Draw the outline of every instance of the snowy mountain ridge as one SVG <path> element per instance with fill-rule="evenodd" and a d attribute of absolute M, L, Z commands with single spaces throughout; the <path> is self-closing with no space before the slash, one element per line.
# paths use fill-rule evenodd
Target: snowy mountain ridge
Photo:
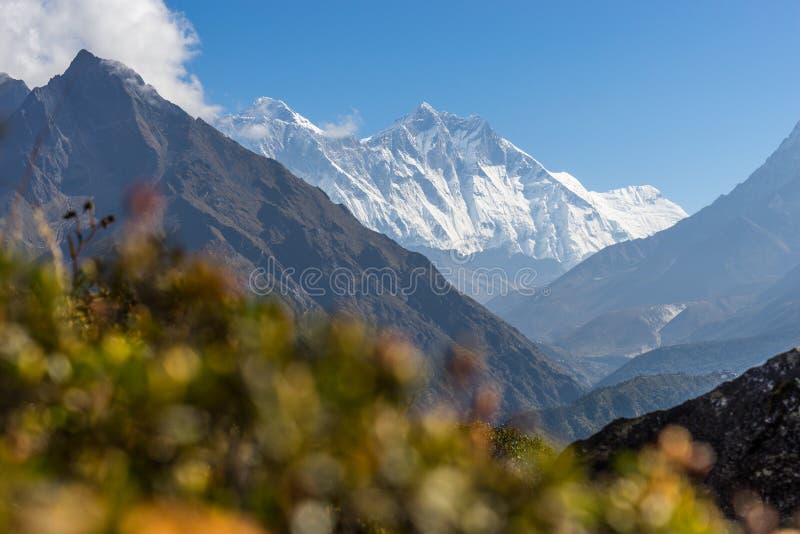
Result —
<path fill-rule="evenodd" d="M 222 118 L 217 125 L 226 134 L 255 151 L 282 163 L 292 172 L 324 190 L 334 202 L 344 204 L 364 225 L 391 237 L 407 248 L 453 251 L 466 254 L 498 249 L 540 260 L 555 260 L 568 268 L 602 248 L 621 241 L 648 236 L 686 217 L 686 213 L 652 186 L 633 186 L 601 193 L 588 190 L 569 173 L 548 171 L 539 161 L 497 134 L 480 116 L 461 117 L 438 110 L 423 102 L 415 111 L 381 132 L 363 139 L 330 135 L 281 101 L 262 96 L 244 112 Z"/>

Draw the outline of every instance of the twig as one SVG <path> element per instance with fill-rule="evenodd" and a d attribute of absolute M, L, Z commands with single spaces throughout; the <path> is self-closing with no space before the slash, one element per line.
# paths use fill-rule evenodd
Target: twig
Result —
<path fill-rule="evenodd" d="M 82 252 L 91 242 L 99 230 L 108 228 L 115 220 L 115 216 L 110 214 L 102 218 L 98 225 L 95 215 L 93 202 L 90 200 L 83 205 L 83 213 L 79 214 L 74 210 L 69 210 L 64 216 L 65 220 L 75 219 L 75 228 L 73 232 L 77 240 L 77 244 L 73 239 L 72 235 L 67 234 L 67 240 L 72 268 L 72 283 L 73 289 L 77 289 L 80 279 L 80 270 L 79 259 Z M 89 221 L 88 233 L 84 235 L 81 225 L 81 217 L 88 213 Z"/>

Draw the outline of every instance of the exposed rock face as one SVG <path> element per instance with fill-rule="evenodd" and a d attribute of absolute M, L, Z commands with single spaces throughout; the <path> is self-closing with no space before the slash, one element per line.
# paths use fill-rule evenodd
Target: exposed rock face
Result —
<path fill-rule="evenodd" d="M 26 84 L 23 81 L 14 79 L 4 73 L 0 73 L 0 120 L 5 120 L 16 110 L 30 91 Z"/>
<path fill-rule="evenodd" d="M 36 236 L 23 233 L 31 225 L 31 206 L 41 206 L 61 237 L 61 214 L 92 196 L 99 207 L 122 216 L 125 191 L 133 184 L 148 181 L 163 192 L 166 207 L 165 226 L 186 249 L 204 251 L 228 265 L 246 286 L 249 274 L 258 267 L 266 270 L 260 288 L 271 282 L 298 314 L 339 312 L 357 317 L 375 327 L 398 329 L 425 353 L 432 373 L 442 373 L 444 348 L 465 340 L 486 355 L 487 374 L 502 387 L 501 414 L 511 415 L 520 410 L 556 404 L 575 399 L 583 389 L 551 356 L 548 348 L 537 346 L 472 300 L 448 288 L 442 276 L 421 254 L 409 252 L 387 237 L 366 228 L 342 206 L 332 203 L 323 191 L 290 174 L 281 164 L 253 153 L 164 99 L 128 67 L 81 51 L 64 75 L 54 77 L 45 87 L 34 89 L 10 119 L 9 136 L 3 139 L 0 154 L 0 215 L 5 217 L 18 190 L 15 225 L 36 251 Z M 452 398 L 456 393 L 439 376 L 424 399 Z M 312 273 L 314 280 L 301 278 L 302 273 Z M 33 165 L 27 168 L 32 153 L 36 155 Z"/>
<path fill-rule="evenodd" d="M 717 456 L 716 463 L 703 481 L 715 494 L 722 509 L 729 514 L 733 513 L 732 500 L 739 491 L 753 490 L 786 519 L 800 509 L 800 351 L 794 349 L 771 359 L 761 367 L 751 369 L 735 380 L 724 383 L 709 393 L 666 411 L 655 412 L 635 419 L 622 419 L 615 421 L 590 438 L 571 445 L 595 470 L 605 470 L 618 452 L 628 449 L 635 450 L 648 443 L 654 443 L 660 431 L 668 425 L 679 425 L 687 428 L 695 439 L 710 444 Z"/>

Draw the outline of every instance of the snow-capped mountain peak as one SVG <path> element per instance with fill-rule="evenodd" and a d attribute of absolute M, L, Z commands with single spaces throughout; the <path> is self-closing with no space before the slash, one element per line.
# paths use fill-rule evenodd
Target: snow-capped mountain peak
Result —
<path fill-rule="evenodd" d="M 439 112 L 430 104 L 428 102 L 422 101 L 412 113 L 401 118 L 397 122 L 404 124 L 413 124 L 418 127 L 431 126 L 435 123 L 441 123 L 441 117 Z"/>
<path fill-rule="evenodd" d="M 218 125 L 224 132 L 259 153 L 282 162 L 292 172 L 326 191 L 333 201 L 344 204 L 364 225 L 386 234 L 407 247 L 419 250 L 431 249 L 472 253 L 502 248 L 510 254 L 520 253 L 535 259 L 557 261 L 566 268 L 610 244 L 655 233 L 687 215 L 652 186 L 633 186 L 601 193 L 588 190 L 569 173 L 548 171 L 540 162 L 499 135 L 479 116 L 462 117 L 438 110 L 426 102 L 384 130 L 362 140 L 352 137 L 334 138 L 281 101 L 262 97 L 243 113 L 223 118 Z"/>
<path fill-rule="evenodd" d="M 307 129 L 317 135 L 323 135 L 324 132 L 310 121 L 290 108 L 283 100 L 275 99 L 268 97 L 258 97 L 250 107 L 246 108 L 243 112 L 236 116 L 237 122 L 263 127 L 275 122 L 279 122 L 287 124 L 293 124 L 303 128 Z M 225 122 L 233 117 L 228 117 L 221 119 Z M 250 137 L 254 139 L 260 136 L 252 135 Z"/>

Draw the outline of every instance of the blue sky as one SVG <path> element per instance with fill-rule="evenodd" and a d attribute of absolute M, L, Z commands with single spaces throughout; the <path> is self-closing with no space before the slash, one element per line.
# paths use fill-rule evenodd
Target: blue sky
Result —
<path fill-rule="evenodd" d="M 800 120 L 800 1 L 720 1 L 450 2 L 300 2 L 167 0 L 168 7 L 185 13 L 202 40 L 201 53 L 188 65 L 204 84 L 209 101 L 235 111 L 262 95 L 280 98 L 316 123 L 333 122 L 355 110 L 361 116 L 363 136 L 375 132 L 414 109 L 423 99 L 438 108 L 465 115 L 475 113 L 487 118 L 497 131 L 554 170 L 567 170 L 597 191 L 637 183 L 652 183 L 692 213 L 749 176 Z"/>

